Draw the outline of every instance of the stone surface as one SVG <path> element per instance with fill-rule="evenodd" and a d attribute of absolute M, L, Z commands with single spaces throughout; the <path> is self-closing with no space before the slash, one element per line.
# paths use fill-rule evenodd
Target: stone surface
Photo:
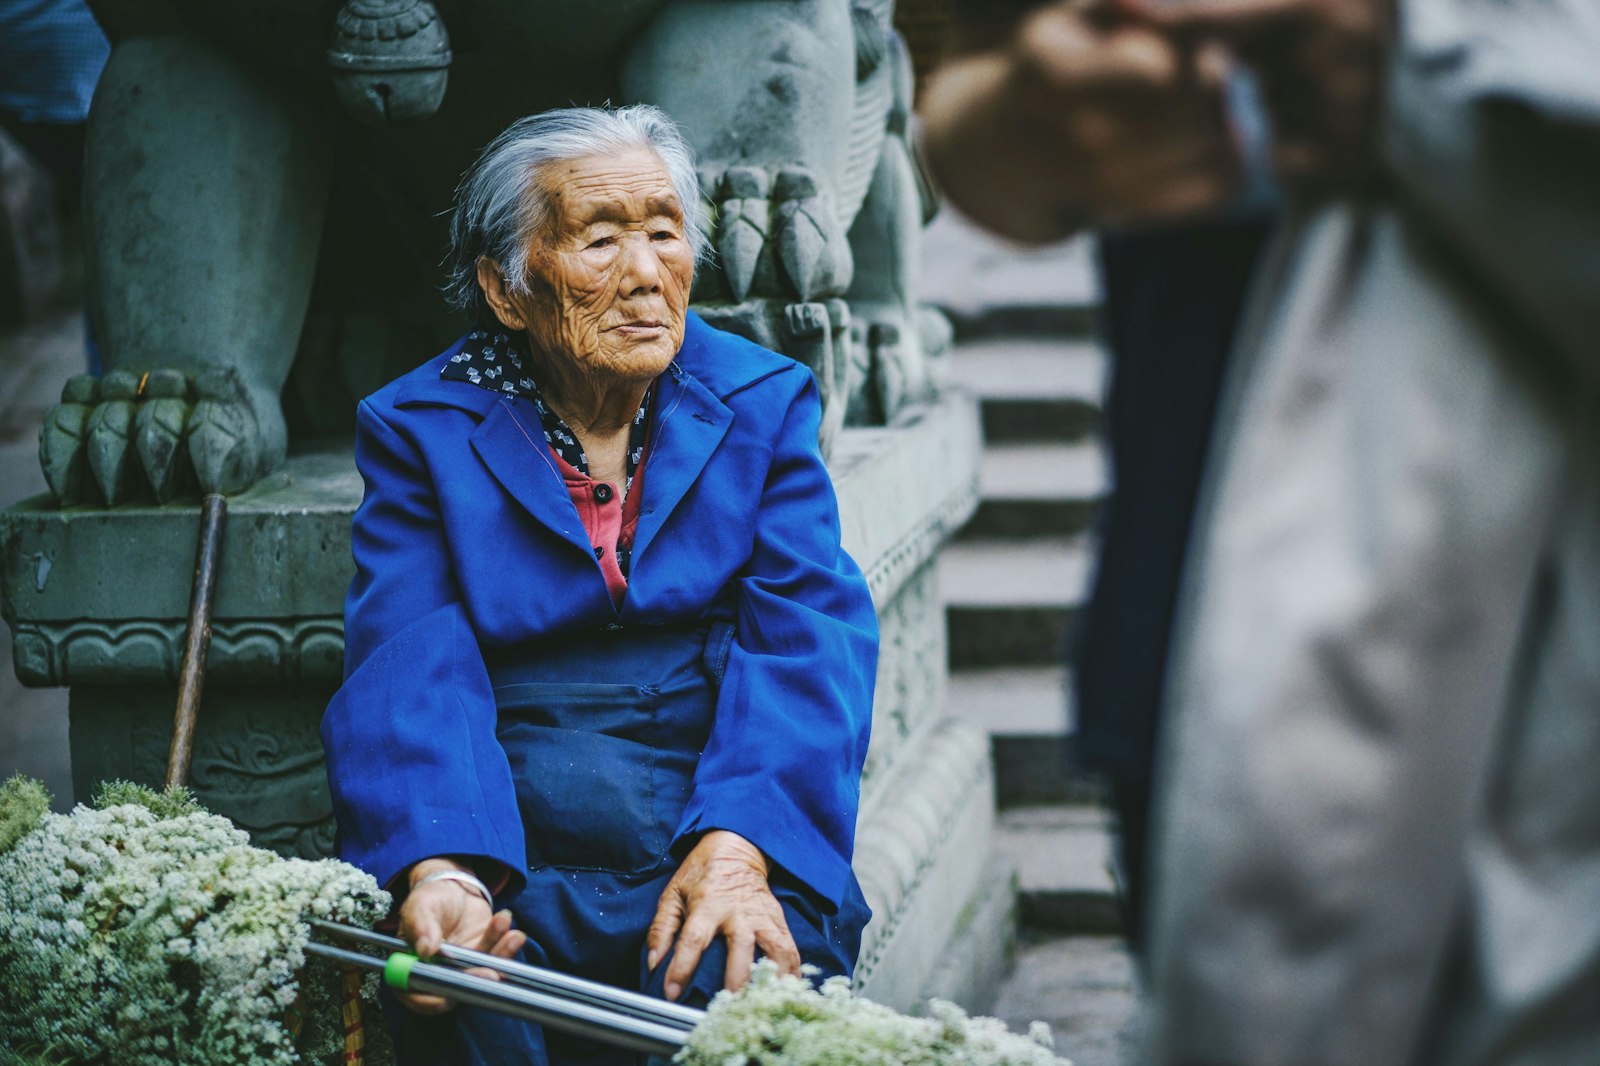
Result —
<path fill-rule="evenodd" d="M 1075 725 L 1068 678 L 1061 666 L 1008 666 L 954 671 L 949 683 L 951 713 L 988 734 L 995 773 L 997 804 L 1002 808 L 1048 804 L 1092 804 L 1104 801 L 1104 784 L 1075 769 L 1070 758 Z"/>
<path fill-rule="evenodd" d="M 1096 442 L 1074 444 L 1041 443 L 994 445 L 986 448 L 981 465 L 980 483 L 982 495 L 991 500 L 1034 500 L 1064 498 L 1097 498 L 1106 491 L 1107 476 L 1105 456 Z"/>
<path fill-rule="evenodd" d="M 1014 314 L 1018 309 L 1057 309 L 1094 306 L 1099 303 L 1098 279 L 1094 268 L 1092 242 L 1082 239 L 1034 248 L 1010 242 L 984 232 L 947 205 L 924 233 L 922 298 L 947 309 L 958 322 L 974 320 L 997 308 Z"/>
<path fill-rule="evenodd" d="M 1110 484 L 1105 455 L 1096 441 L 1065 443 L 990 444 L 985 448 L 981 476 L 981 502 L 973 519 L 962 531 L 963 539 L 1015 539 L 1089 532 Z"/>
<path fill-rule="evenodd" d="M 941 559 L 941 579 L 947 606 L 952 667 L 960 668 L 1008 665 L 1039 665 L 1060 661 L 1087 587 L 1090 571 L 1089 547 L 1082 539 L 1041 538 L 1027 541 L 961 541 L 951 545 Z"/>
<path fill-rule="evenodd" d="M 45 484 L 37 462 L 39 424 L 46 410 L 58 399 L 64 380 L 84 369 L 84 322 L 80 309 L 61 309 L 22 329 L 0 333 L 0 507 L 44 491 Z M 69 809 L 74 799 L 68 741 L 67 691 L 24 687 L 15 676 L 9 634 L 0 643 L 0 778 L 18 771 L 42 779 L 53 794 L 57 810 Z"/>
<path fill-rule="evenodd" d="M 334 825 L 318 725 L 335 685 L 234 685 L 207 682 L 197 723 L 190 785 L 203 803 L 250 832 L 255 843 L 287 855 L 314 858 L 333 853 Z M 174 690 L 166 685 L 78 685 L 71 688 L 70 713 L 74 787 L 86 798 L 100 782 L 121 777 L 159 786 L 169 750 L 175 703 Z"/>
<path fill-rule="evenodd" d="M 920 1005 L 930 992 L 929 982 L 947 955 L 951 943 L 979 911 L 994 924 L 1006 916 L 977 906 L 998 877 L 1009 884 L 1008 872 L 987 860 L 994 817 L 991 770 L 984 735 L 950 719 L 925 732 L 897 763 L 893 782 L 864 798 L 857 834 L 856 870 L 874 917 L 866 932 L 856 972 L 858 987 L 870 998 L 905 1011 Z M 981 935 L 1003 944 L 1010 930 L 995 924 Z"/>
<path fill-rule="evenodd" d="M 1100 429 L 1105 360 L 1097 344 L 1078 336 L 1039 337 L 1006 335 L 959 343 L 948 363 L 947 375 L 952 384 L 974 393 L 982 400 L 985 438 L 988 442 L 1081 440 Z"/>
<path fill-rule="evenodd" d="M 176 683 L 190 594 L 199 511 L 192 505 L 59 509 L 48 497 L 35 497 L 0 513 L 0 588 L 11 624 L 17 672 L 26 684 Z M 348 456 L 320 454 L 301 457 L 231 502 L 221 551 L 208 675 L 211 680 L 337 683 L 342 663 L 342 602 L 352 571 L 349 544 L 350 518 L 361 497 L 360 481 Z"/>
<path fill-rule="evenodd" d="M 1121 920 L 1112 868 L 1111 818 L 1103 808 L 1078 806 L 1023 807 L 1001 813 L 996 841 L 997 851 L 1017 864 L 1021 917 L 1029 927 L 1073 933 L 1113 933 L 1120 930 Z"/>
<path fill-rule="evenodd" d="M 933 558 L 957 529 L 966 523 L 977 506 L 981 441 L 976 408 L 969 397 L 953 393 L 932 404 L 913 409 L 890 429 L 844 430 L 828 465 L 840 500 L 843 544 L 863 570 L 878 602 L 922 564 Z M 926 476 L 931 469 L 941 473 L 937 484 L 930 486 Z"/>
<path fill-rule="evenodd" d="M 971 1014 L 992 1014 L 1004 982 L 1015 961 L 1018 923 L 1016 886 L 1013 872 L 1004 858 L 996 855 L 987 860 L 986 880 L 980 888 L 980 894 L 961 911 L 954 937 L 946 946 L 944 955 L 923 984 L 923 1004 L 932 997 L 959 1004 Z"/>
<path fill-rule="evenodd" d="M 947 603 L 972 606 L 1073 604 L 1082 601 L 1092 562 L 1087 542 L 1077 538 L 1051 537 L 1012 542 L 963 543 L 950 546 L 941 558 L 943 588 Z"/>
<path fill-rule="evenodd" d="M 953 351 L 947 370 L 949 382 L 987 399 L 1014 400 L 1050 397 L 1078 400 L 1098 408 L 1106 382 L 1105 358 L 1098 342 L 1082 335 L 1040 336 L 1009 334 L 1000 336 L 961 341 Z"/>
<path fill-rule="evenodd" d="M 892 768 L 908 744 L 946 715 L 946 673 L 942 666 L 947 658 L 944 621 L 938 591 L 936 566 L 927 562 L 889 597 L 879 601 L 880 650 L 875 687 L 872 734 L 863 771 L 863 800 L 873 796 L 892 775 Z"/>
<path fill-rule="evenodd" d="M 1072 1060 L 1075 1066 L 1124 1066 L 1136 1050 L 1137 994 L 1133 964 L 1121 939 L 1109 936 L 1062 937 L 1029 935 L 1020 943 L 1014 970 L 999 991 L 994 1013 L 1016 1031 L 1023 1032 L 1036 1019 L 1050 1024 L 1055 1035 L 1056 1053 Z"/>
<path fill-rule="evenodd" d="M 1038 737 L 1060 735 L 1073 730 L 1065 669 L 1056 666 L 1016 666 L 961 670 L 952 674 L 949 681 L 950 706 L 953 714 L 994 734 L 1021 737 Z"/>

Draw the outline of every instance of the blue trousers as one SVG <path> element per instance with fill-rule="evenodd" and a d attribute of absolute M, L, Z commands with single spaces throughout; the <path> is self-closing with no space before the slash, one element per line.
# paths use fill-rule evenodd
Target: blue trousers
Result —
<path fill-rule="evenodd" d="M 518 927 L 528 933 L 524 962 L 660 996 L 670 956 L 652 971 L 646 966 L 644 936 L 663 890 L 691 841 L 671 845 L 692 788 L 694 770 L 708 734 L 733 630 L 721 623 L 688 627 L 638 627 L 487 655 L 499 713 L 498 733 L 516 782 L 529 859 L 526 888 L 509 903 Z M 483 1009 L 466 1007 L 432 1019 L 414 1016 L 390 1001 L 386 1011 L 400 1066 L 564 1066 L 570 1062 L 633 1066 L 641 1057 Z M 834 908 L 779 869 L 771 881 L 802 959 L 828 976 L 851 973 L 869 911 L 854 881 L 847 898 Z M 706 953 L 680 1002 L 703 1007 L 723 984 L 727 945 L 719 940 Z"/>

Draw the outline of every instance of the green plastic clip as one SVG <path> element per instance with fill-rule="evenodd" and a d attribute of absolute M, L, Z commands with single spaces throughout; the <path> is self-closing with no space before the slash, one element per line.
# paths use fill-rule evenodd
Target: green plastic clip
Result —
<path fill-rule="evenodd" d="M 396 952 L 389 955 L 384 966 L 384 981 L 389 987 L 402 991 L 408 991 L 412 968 L 420 961 L 414 953 Z"/>

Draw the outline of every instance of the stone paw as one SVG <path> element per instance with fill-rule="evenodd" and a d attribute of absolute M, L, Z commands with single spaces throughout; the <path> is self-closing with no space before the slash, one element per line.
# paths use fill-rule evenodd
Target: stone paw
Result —
<path fill-rule="evenodd" d="M 922 323 L 915 319 L 908 321 L 902 309 L 894 306 L 867 306 L 854 321 L 852 359 L 849 377 L 851 406 L 848 417 L 852 424 L 888 424 L 907 406 L 930 400 L 937 390 Z"/>
<path fill-rule="evenodd" d="M 712 241 L 721 267 L 717 278 L 707 278 L 696 294 L 699 299 L 731 298 L 734 303 L 757 297 L 810 302 L 841 294 L 849 285 L 852 261 L 849 247 L 831 198 L 812 172 L 802 167 L 766 168 L 739 164 L 717 173 L 714 168 L 700 172 L 703 190 L 715 207 Z"/>
<path fill-rule="evenodd" d="M 40 432 L 40 462 L 47 485 L 52 495 L 63 504 L 78 503 L 88 499 L 86 439 L 89 419 L 98 402 L 100 380 L 86 374 L 70 378 L 63 390 L 61 402 L 47 413 Z"/>
<path fill-rule="evenodd" d="M 852 356 L 850 349 L 850 313 L 848 305 L 841 298 L 825 301 L 789 304 L 784 308 L 783 347 L 786 353 L 811 369 L 817 381 L 823 412 L 819 438 L 825 456 L 832 442 L 844 422 L 849 399 L 847 377 Z"/>
<path fill-rule="evenodd" d="M 163 503 L 200 491 L 240 492 L 268 471 L 282 455 L 284 432 L 276 398 L 247 388 L 233 369 L 210 369 L 191 379 L 180 371 L 165 369 L 144 373 L 116 370 L 99 379 L 81 375 L 67 382 L 60 403 L 48 413 L 40 433 L 40 460 L 48 487 L 61 505 L 98 504 L 109 506 L 150 498 Z"/>

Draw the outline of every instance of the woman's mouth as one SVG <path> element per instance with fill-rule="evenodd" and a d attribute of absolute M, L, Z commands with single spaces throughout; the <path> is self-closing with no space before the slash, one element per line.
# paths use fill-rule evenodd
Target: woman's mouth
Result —
<path fill-rule="evenodd" d="M 646 319 L 621 324 L 612 328 L 612 331 L 631 336 L 652 336 L 664 330 L 666 325 L 659 320 L 651 319 Z"/>

